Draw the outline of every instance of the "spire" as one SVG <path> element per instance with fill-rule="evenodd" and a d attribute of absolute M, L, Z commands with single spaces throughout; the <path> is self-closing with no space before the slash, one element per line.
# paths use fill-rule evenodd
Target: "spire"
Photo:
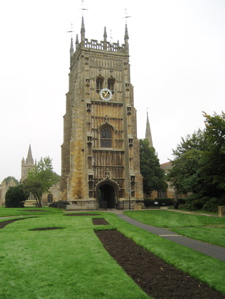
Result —
<path fill-rule="evenodd" d="M 127 29 L 127 24 L 125 24 L 125 34 L 124 39 L 127 40 L 129 39 L 128 28 Z"/>
<path fill-rule="evenodd" d="M 77 49 L 79 45 L 78 34 L 76 36 L 76 49 Z"/>
<path fill-rule="evenodd" d="M 32 156 L 31 145 L 29 145 L 28 154 L 26 160 L 26 164 L 34 165 L 34 161 Z"/>
<path fill-rule="evenodd" d="M 107 34 L 106 27 L 104 27 L 104 32 L 103 39 L 104 37 L 103 49 L 106 50 L 107 50 Z"/>
<path fill-rule="evenodd" d="M 84 21 L 84 17 L 82 16 L 81 31 L 80 30 L 81 36 L 81 46 L 84 47 L 85 45 L 85 28 Z"/>
<path fill-rule="evenodd" d="M 70 52 L 70 56 L 72 56 L 74 52 L 73 39 L 72 37 L 71 39 Z"/>
<path fill-rule="evenodd" d="M 149 142 L 149 146 L 152 147 L 153 147 L 152 137 L 151 132 L 149 120 L 148 113 L 147 111 L 147 116 L 146 127 L 145 140 L 146 138 Z"/>
<path fill-rule="evenodd" d="M 125 33 L 124 37 L 125 45 L 125 50 L 128 55 L 129 53 L 129 44 L 128 39 L 129 41 L 129 36 L 128 31 L 127 24 L 125 24 Z"/>

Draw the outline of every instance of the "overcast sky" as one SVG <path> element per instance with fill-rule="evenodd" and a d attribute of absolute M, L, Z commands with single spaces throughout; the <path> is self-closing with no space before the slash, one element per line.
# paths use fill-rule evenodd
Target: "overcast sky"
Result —
<path fill-rule="evenodd" d="M 214 111 L 218 114 L 224 111 L 225 93 L 225 0 L 141 0 L 137 1 L 119 0 L 110 1 L 102 0 L 85 0 L 85 7 L 89 10 L 84 12 L 86 38 L 102 40 L 104 27 L 107 26 L 108 40 L 123 43 L 125 23 L 124 15 L 125 7 L 131 17 L 127 19 L 130 48 L 131 82 L 134 86 L 135 106 L 137 113 L 138 138 L 144 138 L 145 134 L 147 107 L 148 110 L 154 146 L 162 164 L 172 158 L 172 152 L 183 137 L 205 126 L 202 110 L 212 115 Z M 29 144 L 31 144 L 34 159 L 49 156 L 53 159 L 54 170 L 59 174 L 61 173 L 61 146 L 63 139 L 63 116 L 65 112 L 65 95 L 68 90 L 69 52 L 71 34 L 67 33 L 73 23 L 74 34 L 80 34 L 80 29 L 82 13 L 80 0 L 1 0 L 0 5 L 0 115 L 1 140 L 0 147 L 0 182 L 8 176 L 13 176 L 19 180 L 21 176 L 21 160 L 27 156 Z"/>

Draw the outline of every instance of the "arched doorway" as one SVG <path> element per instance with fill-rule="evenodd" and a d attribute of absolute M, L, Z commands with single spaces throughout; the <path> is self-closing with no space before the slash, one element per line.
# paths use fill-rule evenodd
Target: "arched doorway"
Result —
<path fill-rule="evenodd" d="M 105 184 L 100 187 L 99 188 L 101 197 L 100 200 L 100 207 L 103 208 L 108 208 L 110 209 L 115 208 L 115 191 L 113 187 L 107 184 Z"/>
<path fill-rule="evenodd" d="M 105 180 L 100 182 L 96 187 L 97 200 L 99 205 L 99 208 L 107 208 L 112 209 L 117 207 L 118 203 L 117 202 L 119 186 L 114 182 L 108 179 Z"/>

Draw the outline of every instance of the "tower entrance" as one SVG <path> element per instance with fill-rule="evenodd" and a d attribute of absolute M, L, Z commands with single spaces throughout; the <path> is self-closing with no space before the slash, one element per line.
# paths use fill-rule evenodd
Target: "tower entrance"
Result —
<path fill-rule="evenodd" d="M 110 209 L 115 208 L 115 191 L 113 187 L 107 184 L 103 184 L 99 189 L 100 193 L 99 191 L 100 199 L 99 204 L 100 208 L 108 208 Z"/>
<path fill-rule="evenodd" d="M 101 208 L 107 208 L 112 209 L 117 207 L 118 205 L 117 201 L 118 199 L 118 194 L 119 188 L 117 184 L 107 178 L 107 179 L 99 183 L 96 187 L 97 201 L 100 209 Z"/>

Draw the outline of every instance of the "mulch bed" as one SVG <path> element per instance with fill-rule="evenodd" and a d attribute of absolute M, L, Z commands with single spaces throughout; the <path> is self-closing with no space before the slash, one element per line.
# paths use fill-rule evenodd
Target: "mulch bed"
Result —
<path fill-rule="evenodd" d="M 24 210 L 24 212 L 47 212 L 47 210 Z"/>
<path fill-rule="evenodd" d="M 65 214 L 65 216 L 92 216 L 99 215 L 101 214 L 97 214 L 85 213 L 74 213 L 70 214 Z"/>
<path fill-rule="evenodd" d="M 28 229 L 31 231 L 42 231 L 49 230 L 53 230 L 64 229 L 61 227 L 47 227 L 43 228 L 39 228 L 33 229 Z"/>
<path fill-rule="evenodd" d="M 2 229 L 7 225 L 16 221 L 27 219 L 28 218 L 20 218 L 18 219 L 8 220 L 1 222 L 0 223 L 0 229 Z"/>
<path fill-rule="evenodd" d="M 163 261 L 155 255 L 136 244 L 136 243 L 119 232 L 115 230 L 95 230 L 96 234 L 103 244 L 105 248 L 109 253 L 132 279 L 150 296 L 161 299 L 164 298 L 180 298 L 184 299 L 195 298 L 213 299 L 225 298 L 225 295 L 222 294 L 212 289 L 206 285 L 191 277 L 169 264 Z"/>
<path fill-rule="evenodd" d="M 94 225 L 109 225 L 109 223 L 103 218 L 93 218 L 92 221 Z"/>
<path fill-rule="evenodd" d="M 216 299 L 225 298 L 225 295 L 222 294 L 212 289 L 206 285 L 191 277 L 179 270 L 173 266 L 166 263 L 152 253 L 146 250 L 116 230 L 96 230 L 95 232 L 108 252 L 136 283 L 150 296 L 161 299 L 172 298 L 193 299 L 197 298 L 202 299 Z M 7 225 L 13 222 L 26 219 L 28 218 L 19 218 L 0 222 L 0 228 L 4 228 Z M 35 230 L 43 230 L 62 229 L 62 227 L 49 227 L 45 228 L 32 229 Z M 95 218 L 92 222 L 101 222 L 104 226 L 106 220 L 102 218 Z"/>

